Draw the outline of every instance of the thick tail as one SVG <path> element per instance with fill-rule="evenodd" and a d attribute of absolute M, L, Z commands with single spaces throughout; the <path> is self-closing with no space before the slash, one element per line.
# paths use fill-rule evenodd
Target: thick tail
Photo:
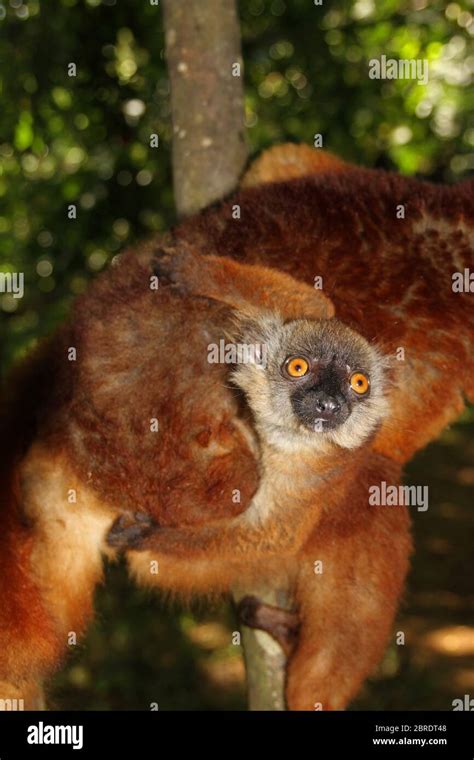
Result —
<path fill-rule="evenodd" d="M 35 709 L 40 703 L 41 677 L 59 657 L 59 647 L 53 619 L 46 612 L 31 564 L 31 558 L 34 545 L 34 526 L 29 523 L 22 510 L 19 468 L 24 455 L 35 433 L 36 406 L 44 390 L 45 357 L 42 349 L 40 354 L 36 352 L 15 370 L 1 394 L 0 423 L 0 709 Z"/>

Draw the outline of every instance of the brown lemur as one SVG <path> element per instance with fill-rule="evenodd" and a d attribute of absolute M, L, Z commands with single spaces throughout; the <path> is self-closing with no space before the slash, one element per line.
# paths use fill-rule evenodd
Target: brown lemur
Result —
<path fill-rule="evenodd" d="M 295 591 L 301 625 L 288 670 L 287 700 L 291 709 L 344 707 L 383 652 L 405 575 L 410 543 L 406 510 L 368 507 L 368 487 L 381 479 L 397 482 L 399 466 L 370 450 L 370 437 L 385 412 L 384 362 L 370 345 L 333 320 L 334 308 L 322 291 L 265 267 L 215 259 L 214 280 L 211 259 L 199 261 L 210 285 L 223 278 L 211 300 L 153 287 L 156 243 L 127 253 L 76 302 L 70 322 L 24 364 L 12 378 L 1 419 L 0 566 L 0 698 L 24 698 L 26 708 L 38 705 L 41 682 L 64 657 L 71 631 L 80 636 L 92 615 L 94 587 L 102 578 L 102 554 L 116 555 L 105 539 L 118 514 L 144 514 L 136 533 L 151 529 L 146 516 L 171 532 L 186 528 L 185 543 L 178 552 L 169 535 L 165 551 L 127 551 L 127 562 L 137 581 L 182 595 L 223 593 L 238 584 L 289 579 Z M 280 432 L 268 433 L 263 484 L 273 495 L 259 509 L 251 505 L 259 492 L 259 444 L 240 398 L 228 386 L 229 365 L 208 363 L 208 347 L 235 330 L 235 313 L 246 337 L 279 340 L 282 366 L 288 352 L 301 361 L 308 354 L 308 373 L 292 380 L 290 372 L 304 372 L 305 366 L 287 365 L 278 381 L 288 392 L 283 441 L 290 432 L 297 444 L 294 451 L 277 447 Z M 302 388 L 311 381 L 316 385 L 317 356 L 324 364 L 326 394 L 337 399 L 314 399 L 314 410 Z M 207 548 L 196 557 L 190 539 L 205 524 L 220 550 L 217 554 Z M 266 368 L 237 366 L 239 380 L 246 389 L 268 377 Z M 220 527 L 235 517 L 239 525 L 223 544 Z M 371 387 L 364 399 L 346 385 L 352 377 L 356 389 L 368 379 Z M 271 407 L 271 415 L 281 422 L 283 409 Z M 281 360 L 269 353 L 270 368 Z M 317 354 L 319 337 L 326 353 Z M 318 418 L 320 431 L 309 429 Z M 289 403 L 290 389 L 298 415 Z M 120 545 L 117 525 L 112 534 Z"/>
<path fill-rule="evenodd" d="M 474 401 L 474 316 L 472 288 L 453 284 L 453 276 L 464 283 L 474 266 L 474 197 L 472 181 L 446 186 L 348 165 L 308 146 L 289 145 L 268 150 L 249 171 L 244 189 L 228 200 L 179 225 L 172 233 L 178 251 L 186 243 L 196 255 L 223 255 L 217 298 L 249 302 L 286 320 L 338 318 L 395 361 L 390 370 L 389 405 L 373 437 L 354 450 L 333 445 L 334 460 L 320 456 L 315 484 L 318 493 L 328 474 L 321 511 L 299 553 L 254 559 L 251 552 L 233 551 L 237 559 L 197 559 L 160 552 L 158 575 L 150 573 L 150 560 L 157 552 L 127 551 L 129 567 L 138 580 L 180 594 L 210 594 L 266 572 L 277 584 L 279 572 L 293 580 L 302 624 L 297 646 L 289 663 L 287 696 L 289 707 L 344 706 L 380 655 L 388 637 L 409 554 L 408 522 L 405 507 L 370 507 L 367 498 L 368 485 L 398 482 L 400 467 L 460 413 L 466 396 Z M 75 302 L 70 321 L 19 368 L 2 397 L 0 426 L 0 698 L 24 698 L 26 708 L 36 705 L 40 685 L 67 652 L 70 631 L 80 635 L 92 616 L 94 587 L 102 579 L 102 554 L 116 554 L 105 542 L 116 516 L 140 511 L 164 528 L 192 529 L 246 512 L 259 486 L 259 445 L 237 393 L 229 389 L 228 366 L 207 362 L 207 347 L 219 341 L 231 319 L 232 308 L 222 303 L 151 286 L 153 260 L 161 239 L 126 252 Z M 303 471 L 313 450 L 296 460 L 280 451 L 276 460 L 278 479 L 289 493 L 294 471 Z M 291 518 L 280 524 L 293 536 Z M 316 279 L 325 285 L 323 292 L 315 288 Z M 299 485 L 291 497 L 299 500 Z"/>
<path fill-rule="evenodd" d="M 251 268 L 215 257 L 198 257 L 184 245 L 178 249 L 167 248 L 157 254 L 156 273 L 171 282 L 180 293 L 217 300 L 234 309 L 234 322 L 225 335 L 241 352 L 242 359 L 235 364 L 231 379 L 244 393 L 252 412 L 260 450 L 260 484 L 248 508 L 237 516 L 206 523 L 196 528 L 161 526 L 139 512 L 136 519 L 126 513 L 117 520 L 109 534 L 107 543 L 116 548 L 145 551 L 147 563 L 164 562 L 171 557 L 189 566 L 190 584 L 195 573 L 205 572 L 208 590 L 228 589 L 230 584 L 264 579 L 275 584 L 283 574 L 294 588 L 298 607 L 299 637 L 285 627 L 282 616 L 277 617 L 282 645 L 297 643 L 288 666 L 288 704 L 293 709 L 336 709 L 344 707 L 383 652 L 408 565 L 410 542 L 407 514 L 403 506 L 395 512 L 368 506 L 369 487 L 381 477 L 392 483 L 399 479 L 398 467 L 370 450 L 373 435 L 388 412 L 389 367 L 385 358 L 361 336 L 335 319 L 285 319 L 285 301 L 271 311 L 262 307 L 262 295 L 251 288 L 256 276 Z M 223 286 L 223 272 L 230 266 L 234 270 Z M 242 610 L 253 625 L 252 610 Z M 350 674 L 343 664 L 351 656 Z M 267 629 L 274 634 L 271 616 Z"/>

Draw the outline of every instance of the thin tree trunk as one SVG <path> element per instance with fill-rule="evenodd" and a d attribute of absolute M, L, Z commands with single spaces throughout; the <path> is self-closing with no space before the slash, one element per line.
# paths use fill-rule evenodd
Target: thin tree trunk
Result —
<path fill-rule="evenodd" d="M 170 78 L 173 127 L 173 165 L 175 200 L 179 217 L 195 213 L 229 193 L 236 188 L 247 158 L 243 117 L 243 77 L 238 18 L 234 0 L 163 0 L 167 63 Z M 264 631 L 255 631 L 243 626 L 242 637 L 246 665 L 249 708 L 253 710 L 284 710 L 285 656 L 280 646 Z M 270 589 L 266 587 L 234 589 L 235 602 L 248 595 L 277 606 L 288 607 L 289 599 L 286 589 Z"/>
<path fill-rule="evenodd" d="M 163 0 L 167 62 L 171 85 L 171 98 L 173 129 L 173 165 L 175 200 L 179 216 L 192 214 L 226 195 L 235 188 L 247 158 L 243 116 L 243 77 L 239 28 L 234 0 Z"/>

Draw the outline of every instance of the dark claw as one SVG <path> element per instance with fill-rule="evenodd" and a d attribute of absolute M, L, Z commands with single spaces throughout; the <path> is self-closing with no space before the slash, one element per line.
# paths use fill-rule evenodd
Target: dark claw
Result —
<path fill-rule="evenodd" d="M 246 626 L 266 631 L 279 643 L 287 656 L 292 652 L 296 644 L 300 625 L 298 617 L 296 613 L 272 606 L 261 602 L 258 598 L 251 596 L 246 596 L 241 599 L 237 608 L 239 619 Z"/>
<path fill-rule="evenodd" d="M 160 248 L 155 252 L 153 259 L 153 272 L 161 279 L 169 283 L 174 284 L 176 283 L 175 268 L 175 262 L 177 254 L 175 250 L 171 249 Z"/>
<path fill-rule="evenodd" d="M 143 512 L 137 512 L 135 513 L 125 513 L 121 515 L 116 519 L 108 533 L 107 538 L 107 544 L 112 547 L 118 549 L 138 548 L 144 539 L 159 527 L 158 523 L 148 514 Z"/>

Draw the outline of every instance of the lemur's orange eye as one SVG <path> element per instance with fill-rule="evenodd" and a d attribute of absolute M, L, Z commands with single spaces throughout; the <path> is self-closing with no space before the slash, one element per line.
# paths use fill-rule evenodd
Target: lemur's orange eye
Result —
<path fill-rule="evenodd" d="M 359 395 L 363 395 L 368 392 L 369 386 L 369 381 L 368 377 L 364 374 L 360 372 L 356 372 L 351 376 L 350 381 L 350 385 L 352 390 Z"/>
<path fill-rule="evenodd" d="M 309 362 L 305 358 L 301 357 L 292 357 L 287 360 L 285 366 L 286 371 L 289 376 L 295 378 L 303 377 L 309 370 Z"/>

